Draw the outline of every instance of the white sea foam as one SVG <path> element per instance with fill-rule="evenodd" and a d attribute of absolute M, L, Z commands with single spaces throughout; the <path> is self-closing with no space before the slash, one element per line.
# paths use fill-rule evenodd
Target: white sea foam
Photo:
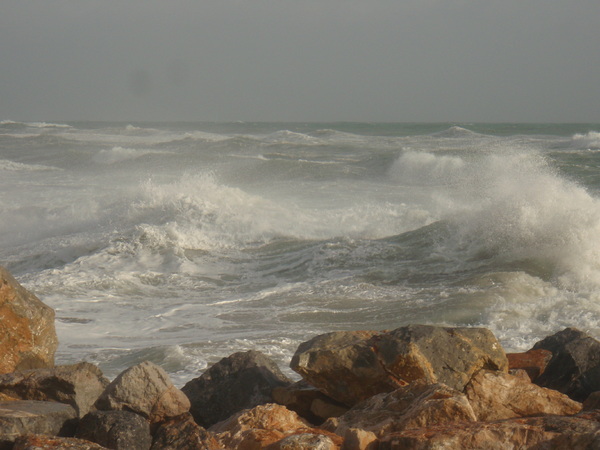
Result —
<path fill-rule="evenodd" d="M 8 160 L 0 160 L 0 171 L 10 171 L 14 172 L 27 171 L 48 171 L 61 170 L 60 168 L 49 166 L 37 164 L 28 164 L 20 163 Z"/>
<path fill-rule="evenodd" d="M 589 131 L 588 133 L 582 134 L 577 134 L 573 135 L 571 139 L 572 145 L 578 147 L 576 148 L 600 149 L 600 132 L 594 131 Z"/>
<path fill-rule="evenodd" d="M 136 159 L 149 154 L 155 154 L 168 153 L 151 150 L 143 149 L 125 148 L 117 146 L 110 149 L 102 150 L 96 153 L 93 158 L 94 161 L 103 164 L 113 164 L 124 161 Z"/>

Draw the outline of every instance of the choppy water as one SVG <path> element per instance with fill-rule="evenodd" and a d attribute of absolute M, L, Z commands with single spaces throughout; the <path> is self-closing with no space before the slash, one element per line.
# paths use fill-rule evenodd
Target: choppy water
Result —
<path fill-rule="evenodd" d="M 412 323 L 486 326 L 493 331 L 508 350 L 526 349 L 539 338 L 568 326 L 576 326 L 600 338 L 600 125 L 367 124 L 201 123 L 143 124 L 113 123 L 26 123 L 6 121 L 0 122 L 0 262 L 56 312 L 59 339 L 58 364 L 85 360 L 99 364 L 108 377 L 146 358 L 164 367 L 179 385 L 196 376 L 208 365 L 238 350 L 256 349 L 271 355 L 284 371 L 298 344 L 322 332 L 351 329 L 389 329 Z"/>

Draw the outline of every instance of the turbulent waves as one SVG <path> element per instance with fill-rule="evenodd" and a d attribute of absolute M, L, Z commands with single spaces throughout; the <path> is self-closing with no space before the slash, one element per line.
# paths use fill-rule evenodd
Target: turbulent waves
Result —
<path fill-rule="evenodd" d="M 393 328 L 409 323 L 445 323 L 451 325 L 481 325 L 492 329 L 509 349 L 525 348 L 531 342 L 565 326 L 577 326 L 599 336 L 600 222 L 597 128 L 566 126 L 334 124 L 32 124 L 5 121 L 0 124 L 0 181 L 4 194 L 0 201 L 1 261 L 57 312 L 61 363 L 85 359 L 99 363 L 111 376 L 140 358 L 155 359 L 183 382 L 207 364 L 240 349 L 255 348 L 280 359 L 282 368 L 298 343 L 316 333 L 340 329 Z"/>

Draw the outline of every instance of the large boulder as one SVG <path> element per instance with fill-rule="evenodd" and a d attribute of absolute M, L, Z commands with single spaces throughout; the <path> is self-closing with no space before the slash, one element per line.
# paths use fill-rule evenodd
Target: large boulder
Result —
<path fill-rule="evenodd" d="M 245 352 L 239 352 L 222 359 L 211 367 L 199 377 L 188 382 L 182 389 L 189 399 L 191 404 L 190 411 L 198 424 L 204 427 L 208 427 L 244 409 L 252 408 L 258 405 L 273 402 L 272 392 L 274 388 L 290 385 L 291 381 L 283 375 L 275 363 L 265 355 L 253 350 Z"/>
<path fill-rule="evenodd" d="M 341 445 L 342 439 L 332 433 L 312 427 L 295 413 L 280 405 L 271 403 L 257 406 L 251 409 L 242 411 L 221 422 L 212 426 L 209 431 L 215 434 L 225 449 L 260 449 L 276 443 L 289 436 L 297 434 L 310 434 L 329 437 L 337 447 Z"/>
<path fill-rule="evenodd" d="M 58 366 L 54 368 L 36 369 L 0 375 L 0 393 L 15 398 L 25 400 L 55 401 L 72 405 L 80 418 L 91 410 L 95 402 L 110 382 L 102 373 L 98 367 L 86 362 L 82 362 L 77 364 Z"/>
<path fill-rule="evenodd" d="M 174 386 L 167 373 L 160 367 L 153 363 L 145 361 L 126 370 L 117 376 L 107 387 L 95 403 L 97 410 L 124 410 L 134 412 L 146 418 L 152 423 L 158 423 L 188 412 L 190 405 L 188 398 L 178 389 Z"/>
<path fill-rule="evenodd" d="M 43 303 L 34 295 L 21 286 L 5 268 L 0 267 L 0 355 L 0 373 L 6 373 L 35 368 L 50 367 L 54 366 L 54 357 L 58 344 L 54 321 L 55 317 L 53 309 Z"/>
<path fill-rule="evenodd" d="M 468 384 L 465 389 L 465 393 L 479 421 L 490 421 L 510 418 L 552 414 L 557 415 L 572 415 L 578 413 L 582 408 L 581 404 L 556 391 L 540 387 L 523 378 L 500 372 L 480 371 Z"/>
<path fill-rule="evenodd" d="M 536 343 L 532 349 L 544 349 L 550 351 L 553 355 L 544 372 L 534 381 L 538 385 L 559 391 L 578 401 L 584 401 L 592 392 L 600 390 L 600 342 L 587 334 L 575 328 L 567 328 Z"/>
<path fill-rule="evenodd" d="M 340 417 L 327 420 L 321 427 L 344 437 L 355 428 L 373 433 L 378 437 L 395 432 L 410 428 L 418 428 L 447 423 L 470 421 L 476 421 L 477 418 L 465 395 L 443 384 L 428 384 L 421 380 L 391 392 L 376 395 L 356 405 Z"/>
<path fill-rule="evenodd" d="M 317 336 L 306 342 L 300 344 L 291 361 L 290 367 L 299 374 L 310 384 L 314 386 L 330 397 L 346 405 L 351 406 L 362 400 L 382 392 L 389 392 L 407 383 L 385 369 L 380 362 L 372 342 L 372 338 L 381 334 L 376 331 L 340 331 Z"/>
<path fill-rule="evenodd" d="M 150 427 L 148 421 L 141 416 L 132 412 L 126 411 L 97 411 L 89 413 L 83 417 L 79 423 L 76 434 L 77 438 L 84 439 L 101 445 L 114 450 L 128 450 L 132 449 L 141 450 L 148 450 L 152 443 L 152 438 L 150 432 Z"/>
<path fill-rule="evenodd" d="M 18 436 L 29 434 L 40 434 L 56 436 L 70 436 L 74 433 L 77 422 L 76 412 L 71 406 L 55 402 L 33 401 L 11 401 L 7 402 L 0 402 L 0 449 L 8 445 L 10 449 Z"/>
<path fill-rule="evenodd" d="M 489 330 L 481 328 L 450 328 L 420 325 L 411 325 L 388 332 L 337 332 L 318 336 L 300 345 L 289 365 L 308 382 L 336 400 L 351 406 L 378 393 L 387 392 L 421 379 L 429 384 L 442 383 L 461 392 L 475 373 L 482 369 L 508 371 L 507 357 L 499 342 Z"/>
<path fill-rule="evenodd" d="M 416 450 L 459 449 L 463 450 L 544 449 L 561 449 L 594 450 L 599 448 L 600 426 L 598 415 L 550 416 L 511 419 L 489 422 L 460 423 L 424 428 L 409 429 L 385 436 L 379 440 L 378 450 L 390 450 L 395 449 Z"/>

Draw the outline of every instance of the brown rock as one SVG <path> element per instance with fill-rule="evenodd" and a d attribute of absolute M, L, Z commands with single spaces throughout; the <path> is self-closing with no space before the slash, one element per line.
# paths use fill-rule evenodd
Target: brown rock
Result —
<path fill-rule="evenodd" d="M 99 368 L 86 362 L 76 364 L 60 366 L 53 368 L 37 369 L 0 375 L 0 393 L 15 398 L 26 400 L 53 401 L 69 404 L 77 411 L 78 417 L 82 417 L 89 412 L 95 402 L 109 383 L 108 379 L 104 377 Z"/>
<path fill-rule="evenodd" d="M 600 410 L 600 391 L 595 391 L 587 397 L 587 398 L 583 403 L 583 409 L 584 411 L 595 410 Z"/>
<path fill-rule="evenodd" d="M 563 415 L 572 415 L 578 413 L 581 409 L 581 404 L 572 400 L 567 396 L 556 391 L 540 387 L 527 380 L 502 372 L 480 371 L 468 384 L 465 389 L 465 393 L 479 421 L 490 421 L 504 419 L 548 414 Z"/>
<path fill-rule="evenodd" d="M 58 450 L 62 449 L 75 450 L 107 450 L 107 448 L 95 443 L 81 439 L 66 437 L 58 437 L 33 434 L 18 437 L 12 450 Z"/>
<path fill-rule="evenodd" d="M 429 383 L 442 383 L 461 392 L 471 378 L 481 369 L 486 369 L 507 372 L 508 362 L 502 346 L 489 330 L 482 328 L 452 328 L 418 325 L 409 325 L 381 335 L 371 340 L 375 346 L 380 360 L 387 370 L 406 382 L 424 380 Z"/>
<path fill-rule="evenodd" d="M 283 406 L 271 403 L 257 406 L 252 409 L 240 412 L 226 420 L 216 424 L 209 428 L 210 432 L 215 433 L 217 438 L 225 448 L 246 449 L 262 449 L 283 439 L 293 434 L 314 434 L 319 435 L 324 434 L 336 439 L 341 443 L 341 438 L 328 434 L 323 430 L 313 428 L 296 414 Z"/>
<path fill-rule="evenodd" d="M 409 428 L 418 428 L 437 424 L 478 420 L 465 395 L 442 384 L 436 384 L 430 385 L 423 381 L 417 381 L 412 384 L 398 389 L 392 392 L 379 394 L 356 405 L 343 415 L 338 418 L 330 419 L 321 427 L 342 436 L 352 429 L 358 429 L 374 433 L 378 437 Z"/>
<path fill-rule="evenodd" d="M 54 322 L 54 311 L 19 284 L 5 268 L 0 267 L 0 353 L 2 357 L 0 361 L 0 373 L 7 373 L 34 368 L 49 367 L 54 366 L 54 355 L 58 345 Z"/>
<path fill-rule="evenodd" d="M 309 384 L 303 380 L 288 386 L 274 388 L 272 394 L 274 402 L 278 403 L 295 412 L 303 418 L 313 424 L 318 425 L 322 423 L 328 418 L 340 416 L 348 410 L 348 407 L 334 400 Z"/>
<path fill-rule="evenodd" d="M 344 436 L 344 442 L 342 450 L 377 450 L 378 446 L 378 440 L 376 435 L 372 432 L 360 429 L 351 428 L 347 430 Z"/>
<path fill-rule="evenodd" d="M 181 416 L 174 418 L 162 423 L 154 434 L 154 439 L 152 445 L 151 450 L 195 450 L 199 449 L 208 450 L 219 450 L 223 448 L 213 435 L 202 427 L 195 423 L 191 414 L 188 413 Z"/>
<path fill-rule="evenodd" d="M 509 366 L 509 370 L 522 369 L 526 371 L 530 379 L 533 381 L 544 372 L 552 357 L 552 352 L 539 348 L 541 349 L 532 349 L 523 353 L 508 353 L 507 355 Z"/>
<path fill-rule="evenodd" d="M 300 433 L 288 436 L 264 448 L 267 450 L 338 450 L 340 449 L 339 441 L 340 443 L 342 439 L 337 436 L 330 436 L 322 434 Z"/>
<path fill-rule="evenodd" d="M 349 406 L 379 393 L 388 392 L 417 380 L 423 380 L 430 384 L 439 382 L 461 391 L 474 374 L 483 368 L 507 372 L 508 363 L 502 347 L 490 331 L 482 328 L 449 328 L 419 325 L 412 325 L 384 333 L 372 331 L 330 333 L 316 337 L 300 345 L 291 362 L 291 368 L 302 375 L 305 380 L 329 396 Z"/>
<path fill-rule="evenodd" d="M 110 383 L 97 401 L 95 405 L 99 410 L 122 410 L 131 411 L 141 415 L 146 418 L 152 423 L 157 423 L 185 413 L 189 411 L 190 405 L 188 398 L 173 385 L 167 373 L 160 367 L 147 361 L 129 368 L 120 374 Z"/>
<path fill-rule="evenodd" d="M 248 409 L 258 405 L 273 402 L 272 393 L 273 389 L 291 384 L 290 380 L 283 375 L 275 363 L 265 355 L 255 350 L 245 352 L 238 352 L 220 360 L 199 377 L 188 382 L 182 389 L 190 401 L 191 405 L 190 411 L 198 424 L 204 427 L 208 427 L 244 409 Z"/>
<path fill-rule="evenodd" d="M 493 449 L 534 449 L 539 450 L 590 449 L 598 449 L 594 445 L 600 430 L 599 415 L 582 415 L 573 416 L 551 416 L 523 418 L 489 422 L 458 423 L 450 425 L 443 425 L 417 429 L 409 429 L 382 437 L 379 442 L 379 450 L 397 449 L 414 450 L 431 450 L 445 448 L 466 450 Z M 579 443 L 590 446 L 582 446 L 574 445 Z"/>
<path fill-rule="evenodd" d="M 316 387 L 330 397 L 346 405 L 351 406 L 360 401 L 382 392 L 389 392 L 406 383 L 399 380 L 382 367 L 369 340 L 380 333 L 375 331 L 350 331 L 323 334 L 301 344 L 294 355 L 290 367 L 299 374 L 310 384 Z"/>
<path fill-rule="evenodd" d="M 30 401 L 10 401 L 0 403 L 0 445 L 14 442 L 18 436 L 29 434 L 39 434 L 65 436 L 72 436 L 75 429 L 77 420 L 75 410 L 70 406 L 65 404 L 54 402 Z"/>

